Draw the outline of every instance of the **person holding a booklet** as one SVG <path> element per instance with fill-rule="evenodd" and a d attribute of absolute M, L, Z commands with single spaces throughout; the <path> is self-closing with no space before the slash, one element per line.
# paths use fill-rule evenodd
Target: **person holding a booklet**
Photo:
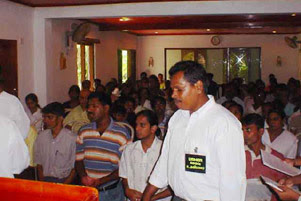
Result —
<path fill-rule="evenodd" d="M 242 118 L 242 128 L 245 142 L 246 166 L 246 173 L 248 185 L 247 186 L 246 200 L 258 200 L 275 199 L 269 189 L 262 185 L 259 180 L 260 176 L 268 177 L 270 179 L 278 181 L 280 179 L 284 178 L 285 176 L 284 174 L 276 170 L 270 168 L 264 165 L 261 159 L 260 151 L 265 151 L 281 159 L 284 159 L 283 155 L 267 146 L 262 144 L 261 137 L 264 131 L 264 119 L 258 114 L 252 113 L 254 114 L 249 114 Z"/>
<path fill-rule="evenodd" d="M 301 184 L 301 174 L 290 178 L 284 179 L 279 180 L 278 184 L 281 186 L 279 186 L 282 190 L 283 191 L 276 190 L 278 189 L 273 188 L 280 198 L 281 200 L 286 201 L 301 201 L 301 193 L 291 188 L 293 185 L 297 185 Z M 301 164 L 301 159 L 293 159 L 295 160 L 289 159 L 284 160 L 290 164 L 290 165 L 295 166 L 300 166 Z"/>
<path fill-rule="evenodd" d="M 279 181 L 279 185 L 281 186 L 277 186 L 281 189 L 281 191 L 273 187 L 274 190 L 277 194 L 281 200 L 286 201 L 301 201 L 301 193 L 299 192 L 298 192 L 292 188 L 290 188 L 294 185 L 301 184 L 301 175 L 297 175 L 299 176 L 292 177 L 288 179 L 283 179 Z"/>
<path fill-rule="evenodd" d="M 274 180 L 279 180 L 284 178 L 284 174 L 276 170 L 270 168 L 266 166 L 262 163 L 260 152 L 263 150 L 283 160 L 284 158 L 282 154 L 263 144 L 261 140 L 261 137 L 264 131 L 264 119 L 258 114 L 252 113 L 254 114 L 249 114 L 245 116 L 242 120 L 242 126 L 246 147 L 245 145 L 246 161 L 246 169 L 247 179 L 254 178 L 258 178 L 262 175 Z"/>

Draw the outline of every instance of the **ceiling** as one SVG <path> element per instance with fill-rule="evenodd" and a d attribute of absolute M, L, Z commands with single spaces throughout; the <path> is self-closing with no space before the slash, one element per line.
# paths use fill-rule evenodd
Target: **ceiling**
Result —
<path fill-rule="evenodd" d="M 294 16 L 290 13 L 286 14 L 272 15 L 214 15 L 192 16 L 181 16 L 159 17 L 147 17 L 115 18 L 106 18 L 90 19 L 89 21 L 99 25 L 99 30 L 104 31 L 114 31 L 119 30 L 124 31 L 138 35 L 185 35 L 212 34 L 275 34 L 273 33 L 282 34 L 296 34 L 301 33 L 301 14 Z"/>
<path fill-rule="evenodd" d="M 191 16 L 183 16 L 145 17 L 113 18 L 79 19 L 84 21 L 88 21 L 99 26 L 99 31 L 122 31 L 137 35 L 191 35 L 214 34 L 297 34 L 301 34 L 301 13 L 291 14 L 293 13 L 287 13 L 285 14 L 271 14 L 237 15 L 213 15 Z M 124 3 L 153 2 L 162 2 L 162 0 L 9 0 L 11 1 L 34 7 L 59 6 L 92 5 L 101 4 Z"/>
<path fill-rule="evenodd" d="M 125 3 L 132 3 L 151 2 L 155 2 L 174 1 L 192 1 L 190 0 L 8 0 L 10 1 L 22 4 L 33 7 L 40 7 L 59 6 L 64 6 L 87 5 L 106 4 Z M 199 0 L 200 1 L 214 1 L 212 0 Z M 195 1 L 199 1 L 197 0 L 195 0 Z"/>

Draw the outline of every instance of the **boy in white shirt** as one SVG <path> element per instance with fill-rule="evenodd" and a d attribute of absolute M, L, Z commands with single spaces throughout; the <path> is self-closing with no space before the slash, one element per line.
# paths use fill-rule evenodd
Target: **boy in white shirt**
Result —
<path fill-rule="evenodd" d="M 132 201 L 140 201 L 144 190 L 147 185 L 148 178 L 159 156 L 162 143 L 163 142 L 156 137 L 156 132 L 158 128 L 158 119 L 156 115 L 153 111 L 147 110 L 143 110 L 137 114 L 136 123 L 136 135 L 139 140 L 127 146 L 123 152 L 119 166 L 119 175 L 122 179 L 122 181 L 126 197 Z M 171 192 L 167 187 L 166 189 L 158 193 L 152 197 L 152 200 L 165 200 L 163 201 L 171 200 Z"/>

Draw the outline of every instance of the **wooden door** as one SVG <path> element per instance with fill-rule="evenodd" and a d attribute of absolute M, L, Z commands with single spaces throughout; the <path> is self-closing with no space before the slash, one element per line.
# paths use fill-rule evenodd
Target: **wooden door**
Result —
<path fill-rule="evenodd" d="M 12 94 L 16 96 L 18 96 L 18 86 L 17 65 L 17 41 L 15 40 L 1 40 L 0 38 L 0 79 L 4 79 L 4 83 L 5 91 Z"/>

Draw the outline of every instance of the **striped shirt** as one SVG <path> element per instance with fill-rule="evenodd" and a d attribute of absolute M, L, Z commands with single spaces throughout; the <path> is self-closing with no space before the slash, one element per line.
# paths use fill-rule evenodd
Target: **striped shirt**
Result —
<path fill-rule="evenodd" d="M 84 126 L 80 129 L 79 134 L 77 138 L 76 155 L 76 161 L 83 161 L 87 175 L 93 178 L 101 178 L 108 175 L 112 172 L 118 169 L 119 163 L 124 146 L 130 142 L 130 133 L 126 128 L 119 126 L 112 118 L 110 124 L 103 134 L 100 134 L 97 130 L 97 123 L 93 122 Z"/>

